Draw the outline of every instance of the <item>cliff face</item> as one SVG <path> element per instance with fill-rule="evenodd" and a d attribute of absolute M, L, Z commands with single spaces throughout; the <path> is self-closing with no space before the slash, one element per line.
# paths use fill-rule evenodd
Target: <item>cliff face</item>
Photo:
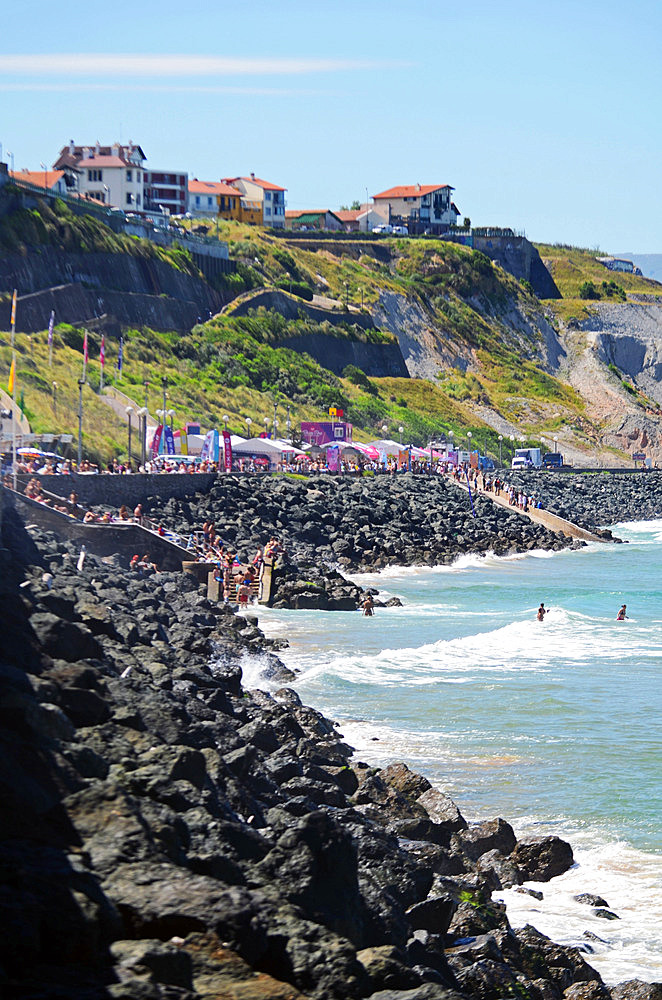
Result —
<path fill-rule="evenodd" d="M 224 298 L 203 280 L 180 271 L 161 260 L 118 253 L 73 253 L 51 247 L 32 250 L 25 255 L 15 254 L 0 256 L 0 291 L 11 292 L 15 287 L 19 291 L 19 328 L 28 332 L 46 329 L 53 308 L 58 322 L 78 323 L 106 315 L 114 318 L 120 325 L 139 327 L 144 325 L 159 330 L 189 330 L 195 323 L 221 308 Z M 0 325 L 8 330 L 10 303 L 6 301 L 0 303 Z"/>

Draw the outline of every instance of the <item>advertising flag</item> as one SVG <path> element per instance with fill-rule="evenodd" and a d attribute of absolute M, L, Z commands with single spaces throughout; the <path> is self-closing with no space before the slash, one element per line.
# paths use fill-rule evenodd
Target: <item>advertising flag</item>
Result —
<path fill-rule="evenodd" d="M 210 460 L 212 456 L 213 436 L 214 432 L 210 430 L 206 434 L 201 448 L 200 457 L 201 461 L 206 461 Z"/>
<path fill-rule="evenodd" d="M 123 337 L 120 337 L 120 341 L 117 362 L 117 368 L 120 378 L 122 374 L 123 360 Z"/>
<path fill-rule="evenodd" d="M 219 460 L 220 446 L 220 438 L 218 430 L 214 430 L 212 440 L 212 460 L 217 464 Z"/>
<path fill-rule="evenodd" d="M 101 343 L 100 348 L 100 360 L 101 368 L 103 369 L 105 365 L 105 335 L 102 335 Z"/>
<path fill-rule="evenodd" d="M 52 309 L 49 321 L 48 330 L 48 344 L 49 348 L 52 348 L 53 341 L 53 337 L 54 321 L 55 313 Z"/>
<path fill-rule="evenodd" d="M 15 384 L 15 359 L 13 359 L 11 363 L 8 385 L 8 394 L 13 395 Z"/>
<path fill-rule="evenodd" d="M 170 455 L 175 455 L 175 445 L 173 431 L 167 424 L 164 431 L 164 453 Z"/>
<path fill-rule="evenodd" d="M 13 294 L 12 300 L 11 315 L 11 325 L 13 329 L 15 326 L 16 320 L 17 298 L 17 289 L 14 289 Z"/>
<path fill-rule="evenodd" d="M 339 465 L 339 447 L 336 445 L 332 445 L 326 449 L 327 466 L 330 472 L 337 472 Z"/>
<path fill-rule="evenodd" d="M 187 433 L 185 429 L 180 430 L 180 452 L 183 456 L 188 454 L 188 444 Z"/>
<path fill-rule="evenodd" d="M 232 471 L 232 452 L 231 435 L 226 429 L 223 433 L 224 463 L 224 470 L 227 474 Z"/>
<path fill-rule="evenodd" d="M 88 334 L 87 329 L 84 334 L 83 353 L 84 366 L 85 368 L 89 359 L 88 340 Z"/>
<path fill-rule="evenodd" d="M 152 458 L 156 458 L 159 453 L 160 449 L 161 440 L 163 432 L 163 425 L 159 424 L 156 429 L 154 435 L 152 442 L 151 450 Z"/>

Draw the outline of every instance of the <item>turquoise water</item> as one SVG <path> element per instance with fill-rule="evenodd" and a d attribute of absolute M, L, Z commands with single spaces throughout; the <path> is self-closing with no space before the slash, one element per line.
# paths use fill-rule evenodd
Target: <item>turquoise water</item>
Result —
<path fill-rule="evenodd" d="M 554 832 L 571 840 L 579 865 L 543 889 L 546 899 L 532 910 L 530 897 L 504 893 L 514 924 L 530 921 L 557 940 L 578 944 L 585 929 L 606 939 L 589 959 L 611 983 L 626 978 L 662 979 L 662 636 L 662 521 L 619 525 L 615 532 L 630 543 L 622 546 L 594 545 L 577 552 L 539 553 L 511 559 L 464 557 L 451 568 L 393 570 L 356 579 L 402 599 L 403 608 L 378 609 L 372 619 L 353 613 L 260 611 L 260 626 L 270 635 L 285 635 L 291 644 L 281 657 L 300 672 L 294 685 L 303 699 L 336 720 L 359 757 L 380 765 L 400 758 L 452 795 L 469 820 L 502 815 L 522 834 Z M 573 893 L 584 891 L 602 893 L 622 920 L 606 923 L 572 900 Z M 551 611 L 543 624 L 534 619 L 541 599 Z M 621 603 L 628 604 L 629 622 L 615 622 Z"/>

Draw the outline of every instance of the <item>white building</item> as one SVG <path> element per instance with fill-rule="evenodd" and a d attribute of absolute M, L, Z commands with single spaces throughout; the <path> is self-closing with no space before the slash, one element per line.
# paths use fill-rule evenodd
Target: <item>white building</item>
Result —
<path fill-rule="evenodd" d="M 410 233 L 421 233 L 427 231 L 434 234 L 446 233 L 452 225 L 456 225 L 460 213 L 452 201 L 453 188 L 449 185 L 426 185 L 417 184 L 394 187 L 373 196 L 374 204 L 388 209 L 388 223 L 407 226 Z"/>
<path fill-rule="evenodd" d="M 263 225 L 275 228 L 285 228 L 285 193 L 287 189 L 256 177 L 253 172 L 247 177 L 222 178 L 224 182 L 239 190 L 247 202 L 261 204 Z"/>
<path fill-rule="evenodd" d="M 141 147 L 130 142 L 127 146 L 116 142 L 110 146 L 101 146 L 98 142 L 92 146 L 76 146 L 72 139 L 67 147 L 63 147 L 53 169 L 64 171 L 73 182 L 72 186 L 80 195 L 126 212 L 142 212 L 144 208 L 144 165 L 146 157 Z"/>

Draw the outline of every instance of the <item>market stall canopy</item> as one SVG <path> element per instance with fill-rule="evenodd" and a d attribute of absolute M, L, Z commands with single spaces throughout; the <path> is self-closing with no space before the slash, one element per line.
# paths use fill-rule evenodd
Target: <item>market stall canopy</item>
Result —
<path fill-rule="evenodd" d="M 277 439 L 273 440 L 265 438 L 251 438 L 240 442 L 235 447 L 233 444 L 233 452 L 237 455 L 247 455 L 260 454 L 274 456 L 283 454 L 294 455 L 306 455 L 303 451 L 294 447 L 288 442 Z"/>
<path fill-rule="evenodd" d="M 388 456 L 392 456 L 397 457 L 404 446 L 390 439 L 381 439 L 367 443 L 372 447 L 376 448 L 379 453 Z"/>
<path fill-rule="evenodd" d="M 322 449 L 327 450 L 331 447 L 338 446 L 340 453 L 344 455 L 348 452 L 353 452 L 368 458 L 372 461 L 380 461 L 380 456 L 379 451 L 371 445 L 367 445 L 362 443 L 356 442 L 351 443 L 338 441 L 339 442 L 328 442 L 321 446 Z"/>

